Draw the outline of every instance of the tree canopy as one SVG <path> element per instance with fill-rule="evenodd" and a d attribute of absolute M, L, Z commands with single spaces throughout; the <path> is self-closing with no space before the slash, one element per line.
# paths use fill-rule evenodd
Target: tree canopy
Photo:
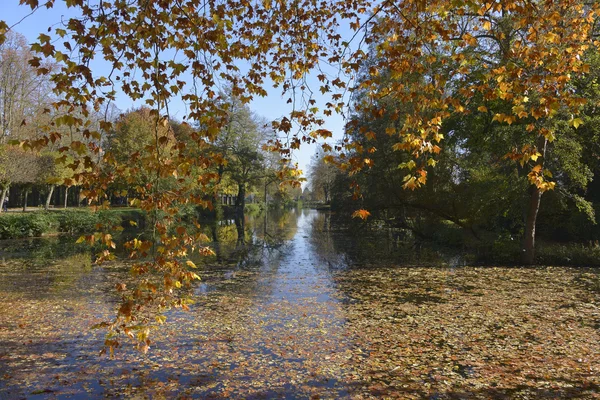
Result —
<path fill-rule="evenodd" d="M 425 185 L 444 147 L 443 126 L 459 115 L 470 119 L 479 113 L 491 121 L 482 136 L 495 140 L 518 124 L 528 133 L 506 149 L 505 157 L 527 168 L 526 176 L 531 187 L 525 237 L 526 263 L 533 255 L 536 219 L 542 194 L 557 185 L 548 171 L 547 143 L 561 138 L 554 119 L 562 114 L 570 127 L 577 128 L 584 122 L 580 114 L 587 100 L 571 87 L 573 79 L 591 72 L 585 54 L 597 46 L 594 30 L 599 3 L 576 0 L 415 1 L 284 0 L 248 1 L 214 0 L 102 1 L 64 0 L 78 14 L 38 38 L 31 48 L 35 54 L 29 61 L 40 76 L 49 76 L 56 99 L 48 110 L 49 120 L 38 137 L 13 139 L 24 148 L 37 148 L 67 141 L 57 150 L 73 157 L 74 181 L 86 185 L 83 194 L 91 204 L 103 205 L 108 195 L 106 183 L 116 177 L 105 174 L 101 165 L 116 158 L 109 148 L 105 148 L 106 138 L 115 128 L 107 117 L 95 125 L 91 120 L 107 111 L 118 92 L 142 102 L 149 108 L 154 134 L 144 149 L 154 156 L 145 158 L 144 171 L 152 178 L 139 187 L 135 205 L 149 211 L 159 210 L 167 217 L 154 220 L 155 239 L 128 242 L 131 257 L 143 259 L 133 270 L 138 278 L 134 288 L 120 287 L 124 299 L 117 318 L 106 326 L 137 340 L 145 350 L 149 345 L 147 326 L 155 320 L 150 311 L 174 306 L 185 308 L 188 301 L 175 291 L 198 277 L 186 257 L 190 251 L 208 252 L 201 235 L 177 225 L 177 208 L 189 202 L 212 208 L 210 198 L 197 193 L 199 188 L 208 192 L 218 177 L 210 167 L 221 162 L 218 154 L 189 157 L 190 141 L 172 140 L 159 132 L 170 124 L 169 104 L 179 97 L 188 107 L 184 122 L 197 128 L 193 141 L 199 147 L 218 141 L 230 121 L 229 104 L 221 95 L 224 86 L 244 104 L 255 96 L 265 96 L 268 84 L 279 88 L 294 108 L 290 115 L 272 123 L 284 138 L 271 142 L 270 149 L 287 157 L 304 142 L 330 137 L 332 133 L 319 127 L 330 114 L 347 111 L 344 90 L 352 91 L 354 112 L 377 120 L 386 114 L 387 150 L 406 152 L 402 184 L 406 190 Z M 351 174 L 373 166 L 375 132 L 351 120 L 349 129 L 362 140 L 347 138 L 337 149 L 339 165 Z M 109 234 L 88 236 L 90 243 L 101 239 L 106 248 L 99 258 L 108 257 L 114 244 Z M 55 1 L 20 0 L 32 9 L 53 7 Z M 96 59 L 108 64 L 111 70 L 102 77 L 93 69 Z M 0 21 L 0 43 L 7 41 L 9 26 Z M 298 176 L 286 161 L 280 177 Z M 313 90 L 330 96 L 323 106 L 318 104 Z M 161 179 L 173 176 L 177 182 L 164 191 Z M 319 87 L 310 87 L 308 75 L 316 74 Z M 110 336 L 106 345 L 113 349 L 119 341 Z M 349 84 L 350 77 L 362 74 L 356 85 Z M 358 198 L 361 186 L 351 181 Z"/>

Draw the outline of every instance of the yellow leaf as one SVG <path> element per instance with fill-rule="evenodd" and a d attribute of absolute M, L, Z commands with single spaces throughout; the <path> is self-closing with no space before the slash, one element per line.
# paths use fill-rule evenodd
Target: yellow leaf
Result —
<path fill-rule="evenodd" d="M 487 107 L 483 106 L 479 106 L 478 109 L 478 111 L 482 112 L 486 112 L 488 111 Z"/>
<path fill-rule="evenodd" d="M 191 275 L 192 279 L 199 280 L 201 280 L 200 276 L 195 273 L 192 273 Z"/>
<path fill-rule="evenodd" d="M 575 128 L 576 129 L 583 124 L 583 120 L 580 118 L 574 118 L 569 122 L 571 126 Z"/>
<path fill-rule="evenodd" d="M 410 170 L 414 169 L 416 166 L 416 164 L 414 160 L 411 160 L 405 163 L 401 163 L 398 167 L 401 169 L 402 168 L 407 168 Z"/>
<path fill-rule="evenodd" d="M 417 180 L 415 176 L 408 175 L 404 178 L 405 182 L 403 186 L 404 189 L 408 189 L 415 190 L 417 187 Z"/>
<path fill-rule="evenodd" d="M 491 121 L 494 121 L 503 122 L 505 118 L 505 115 L 503 114 L 497 114 L 499 113 L 495 114 Z"/>
<path fill-rule="evenodd" d="M 186 264 L 188 267 L 196 269 L 197 267 L 191 260 L 187 260 L 186 263 Z"/>

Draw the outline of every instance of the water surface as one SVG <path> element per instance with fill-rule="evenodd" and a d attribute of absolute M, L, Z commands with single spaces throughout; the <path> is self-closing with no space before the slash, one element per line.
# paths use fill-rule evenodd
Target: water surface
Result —
<path fill-rule="evenodd" d="M 461 265 L 460 256 L 443 254 L 414 243 L 400 242 L 385 231 L 355 232 L 336 222 L 331 215 L 304 210 L 245 219 L 244 226 L 229 220 L 205 225 L 207 234 L 214 239 L 215 256 L 199 261 L 202 279 L 193 289 L 197 302 L 189 312 L 169 312 L 167 323 L 153 334 L 154 345 L 146 356 L 128 347 L 118 348 L 115 360 L 100 355 L 104 334 L 89 327 L 113 315 L 118 299 L 113 285 L 129 272 L 125 262 L 94 266 L 88 249 L 72 246 L 66 237 L 0 243 L 0 398 L 85 398 L 89 397 L 162 398 L 457 398 L 592 398 L 598 395 L 600 380 L 600 273 L 599 269 L 470 267 Z"/>

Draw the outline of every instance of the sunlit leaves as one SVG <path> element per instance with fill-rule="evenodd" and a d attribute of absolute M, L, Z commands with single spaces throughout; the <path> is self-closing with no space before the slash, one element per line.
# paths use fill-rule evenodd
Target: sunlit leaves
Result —
<path fill-rule="evenodd" d="M 365 220 L 372 214 L 368 211 L 363 209 L 359 209 L 359 210 L 354 211 L 352 215 L 353 218 L 359 218 L 363 220 Z"/>
<path fill-rule="evenodd" d="M 569 121 L 569 125 L 575 128 L 576 129 L 583 124 L 583 120 L 580 118 L 574 118 Z"/>
<path fill-rule="evenodd" d="M 516 2 L 489 3 L 449 2 L 435 1 L 422 8 L 415 3 L 403 3 L 373 26 L 374 40 L 382 43 L 360 87 L 373 105 L 370 109 L 374 117 L 380 118 L 380 103 L 394 101 L 398 104 L 410 104 L 401 129 L 388 128 L 386 133 L 400 137 L 391 148 L 412 154 L 418 166 L 425 166 L 430 158 L 423 156 L 434 148 L 427 145 L 428 141 L 435 138 L 436 127 L 453 115 L 469 113 L 469 102 L 474 95 L 482 95 L 484 103 L 472 108 L 482 113 L 490 113 L 494 122 L 510 127 L 526 124 L 532 143 L 536 142 L 538 133 L 551 141 L 556 133 L 546 128 L 538 130 L 532 128 L 532 118 L 539 124 L 544 124 L 566 111 L 576 113 L 582 104 L 569 87 L 573 76 L 589 70 L 583 62 L 585 52 L 590 49 L 589 36 L 592 32 L 595 9 L 591 7 L 586 8 L 581 1 L 566 1 L 543 5 L 535 3 L 524 6 Z M 419 186 L 419 175 L 406 177 L 405 188 L 413 189 Z M 579 125 L 581 120 L 573 118 L 571 126 Z M 399 32 L 409 32 L 405 40 Z M 366 113 L 370 106 L 360 105 Z M 508 36 L 514 37 L 513 41 L 505 41 Z M 518 160 L 527 159 L 528 154 Z M 425 18 L 428 23 L 420 23 Z"/>
<path fill-rule="evenodd" d="M 284 158 L 279 176 L 284 182 L 299 186 L 301 174 L 292 164 L 292 152 L 306 142 L 333 137 L 331 131 L 322 128 L 323 117 L 344 111 L 344 80 L 356 74 L 369 58 L 364 79 L 351 92 L 363 92 L 369 101 L 355 105 L 374 119 L 387 118 L 384 102 L 407 105 L 405 112 L 394 114 L 384 132 L 392 138 L 391 149 L 404 152 L 412 159 L 400 167 L 408 171 L 401 186 L 412 191 L 427 183 L 428 170 L 434 167 L 444 144 L 443 125 L 453 115 L 467 116 L 475 110 L 470 99 L 481 95 L 484 104 L 477 107 L 481 118 L 491 117 L 494 126 L 521 127 L 530 133 L 532 145 L 540 135 L 550 141 L 556 133 L 543 124 L 563 113 L 576 115 L 583 104 L 568 88 L 573 76 L 588 71 L 582 56 L 591 47 L 596 5 L 574 0 L 541 3 L 461 1 L 416 1 L 376 3 L 367 1 L 293 4 L 283 1 L 238 2 L 226 0 L 204 3 L 195 0 L 136 2 L 88 2 L 69 0 L 67 6 L 75 8 L 82 17 L 69 19 L 52 33 L 42 33 L 31 48 L 40 54 L 31 63 L 41 75 L 51 74 L 57 97 L 53 121 L 43 128 L 43 137 L 20 142 L 23 148 L 38 149 L 63 140 L 61 151 L 79 159 L 70 164 L 77 168 L 83 163 L 86 170 L 68 179 L 86 184 L 81 192 L 88 203 L 100 207 L 106 205 L 108 187 L 118 181 L 131 189 L 130 204 L 152 214 L 153 240 L 133 239 L 126 247 L 132 259 L 153 258 L 133 269 L 140 278 L 156 273 L 167 277 L 157 286 L 132 289 L 132 307 L 123 309 L 113 328 L 157 322 L 150 318 L 135 320 L 137 312 L 156 303 L 185 308 L 174 294 L 190 266 L 183 262 L 190 247 L 198 245 L 193 231 L 177 229 L 177 209 L 183 204 L 211 207 L 211 197 L 220 178 L 218 171 L 230 161 L 205 149 L 222 135 L 229 120 L 229 108 L 219 92 L 224 85 L 244 104 L 267 93 L 268 79 L 283 91 L 294 110 L 271 125 L 283 136 L 268 145 Z M 106 138 L 124 125 L 92 121 L 94 116 L 105 112 L 119 92 L 151 108 L 136 117 L 146 123 L 146 134 L 117 151 L 115 139 L 109 152 Z M 362 168 L 373 168 L 372 147 L 348 140 L 343 146 L 347 158 L 339 162 L 326 156 L 353 175 Z M 197 127 L 186 144 L 170 132 L 169 105 L 181 100 L 186 104 L 185 119 Z M 506 159 L 537 165 L 542 161 L 540 148 L 518 146 Z M 552 188 L 542 171 L 531 170 L 528 181 L 545 190 Z M 347 24 L 356 34 L 356 46 L 344 42 L 338 25 Z M 110 72 L 102 77 L 90 69 L 94 59 L 102 59 Z M 86 239 L 103 242 L 102 258 L 110 257 L 111 240 L 96 236 Z M 314 103 L 312 92 L 330 97 L 324 108 Z M 52 58 L 60 67 L 52 74 L 42 58 Z M 317 71 L 318 82 L 313 88 L 308 85 L 310 71 Z M 322 72 L 323 65 L 338 68 L 338 77 Z M 148 335 L 133 335 L 148 350 Z M 210 247 L 195 247 L 200 254 L 211 254 Z M 574 116 L 570 125 L 577 129 L 583 121 Z M 198 148 L 200 155 L 185 151 L 187 145 Z M 360 45 L 372 46 L 374 54 L 368 55 Z M 1 23 L 0 40 L 4 39 L 7 26 Z M 28 0 L 21 3 L 36 8 L 39 2 Z M 111 349 L 118 340 L 111 337 Z"/>

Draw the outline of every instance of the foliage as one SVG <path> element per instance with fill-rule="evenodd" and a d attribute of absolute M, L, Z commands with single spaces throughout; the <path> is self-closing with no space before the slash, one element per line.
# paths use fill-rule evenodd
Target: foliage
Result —
<path fill-rule="evenodd" d="M 264 208 L 264 204 L 252 203 L 250 204 L 246 204 L 245 207 L 245 213 L 249 214 L 250 215 L 259 214 Z"/>
<path fill-rule="evenodd" d="M 326 204 L 330 204 L 334 181 L 339 171 L 331 161 L 328 161 L 327 155 L 323 148 L 318 148 L 313 156 L 309 169 L 309 178 L 312 191 L 311 194 L 311 199 L 314 201 L 321 201 Z"/>
<path fill-rule="evenodd" d="M 96 212 L 85 210 L 69 210 L 65 211 L 13 213 L 0 215 L 0 239 L 12 239 L 41 236 L 50 233 L 83 233 L 88 234 L 93 233 L 101 226 L 105 228 L 115 227 L 132 228 L 131 220 L 137 226 L 143 227 L 145 216 L 138 210 L 103 210 Z"/>
<path fill-rule="evenodd" d="M 65 4 L 77 14 L 49 32 L 41 34 L 31 48 L 37 54 L 29 61 L 41 77 L 50 75 L 57 98 L 50 123 L 43 125 L 44 136 L 18 141 L 25 150 L 67 141 L 58 151 L 78 157 L 72 164 L 75 172 L 73 183 L 86 185 L 82 192 L 90 204 L 103 205 L 108 201 L 112 184 L 122 178 L 136 187 L 132 204 L 151 214 L 154 238 L 124 244 L 132 259 L 144 259 L 152 254 L 152 261 L 142 262 L 131 268 L 138 281 L 122 291 L 122 303 L 116 318 L 104 325 L 111 331 L 105 345 L 111 350 L 120 344 L 118 332 L 134 339 L 145 352 L 149 347 L 148 326 L 162 321 L 154 312 L 172 307 L 187 309 L 189 300 L 177 296 L 176 292 L 199 278 L 186 259 L 191 253 L 211 254 L 202 237 L 178 225 L 177 207 L 189 203 L 212 209 L 212 191 L 221 178 L 218 169 L 229 161 L 210 151 L 199 157 L 190 157 L 189 144 L 202 148 L 220 142 L 230 122 L 231 101 L 218 89 L 225 87 L 244 105 L 255 96 L 266 96 L 267 79 L 282 90 L 294 108 L 290 115 L 273 122 L 273 127 L 283 134 L 268 145 L 284 157 L 280 179 L 297 183 L 298 173 L 291 164 L 291 152 L 303 142 L 330 137 L 332 132 L 320 128 L 324 117 L 344 110 L 345 74 L 354 75 L 369 57 L 360 44 L 372 45 L 376 55 L 365 78 L 351 91 L 365 94 L 356 108 L 378 120 L 385 112 L 381 99 L 403 105 L 403 117 L 392 112 L 385 131 L 391 137 L 387 151 L 404 151 L 402 187 L 413 190 L 426 183 L 442 149 L 442 128 L 452 116 L 473 114 L 471 98 L 483 101 L 476 111 L 491 118 L 495 137 L 507 137 L 514 124 L 522 124 L 530 135 L 505 154 L 522 167 L 531 191 L 524 231 L 528 256 L 533 257 L 535 224 L 542 193 L 556 186 L 547 171 L 545 150 L 548 142 L 561 135 L 551 121 L 560 114 L 569 116 L 568 124 L 575 129 L 584 122 L 578 114 L 585 101 L 570 89 L 571 78 L 591 70 L 582 55 L 596 45 L 592 31 L 598 5 L 577 0 L 545 1 L 428 1 L 384 2 L 333 0 L 325 3 L 309 1 L 240 2 L 227 0 L 211 1 L 90 2 L 69 0 Z M 120 90 L 133 101 L 141 100 L 147 105 L 154 136 L 132 155 L 133 167 L 124 166 L 117 152 L 106 148 L 106 139 L 116 127 L 106 119 L 94 124 L 97 114 L 104 112 Z M 340 166 L 352 174 L 372 165 L 372 146 L 349 140 L 337 147 Z M 169 105 L 177 97 L 187 105 L 186 120 L 197 129 L 190 141 L 173 140 L 166 132 L 170 122 Z M 315 89 L 332 96 L 320 109 L 307 82 L 310 71 L 316 71 L 319 82 Z M 107 234 L 87 236 L 91 245 L 100 238 L 107 248 L 100 260 L 110 259 L 112 242 Z M 99 58 L 109 67 L 108 76 L 97 76 L 90 66 Z M 254 149 L 246 148 L 230 161 L 246 159 L 252 166 L 257 155 Z M 340 33 L 342 24 L 348 24 L 357 42 L 355 48 Z M 6 42 L 8 26 L 0 21 L 0 43 Z M 246 182 L 238 178 L 238 194 L 243 201 Z M 41 3 L 37 0 L 21 1 L 35 11 Z M 374 135 L 357 127 L 355 131 L 367 140 Z M 44 64 L 47 59 L 59 64 L 54 72 Z M 359 185 L 354 181 L 355 197 L 359 198 Z M 462 224 L 461 218 L 450 217 L 455 224 Z M 174 226 L 180 233 L 175 237 L 170 234 Z M 329 75 L 332 66 L 341 72 Z"/>
<path fill-rule="evenodd" d="M 4 214 L 0 216 L 0 239 L 12 239 L 30 237 L 36 237 L 57 228 L 57 220 L 47 213 L 29 213 L 25 214 Z"/>

